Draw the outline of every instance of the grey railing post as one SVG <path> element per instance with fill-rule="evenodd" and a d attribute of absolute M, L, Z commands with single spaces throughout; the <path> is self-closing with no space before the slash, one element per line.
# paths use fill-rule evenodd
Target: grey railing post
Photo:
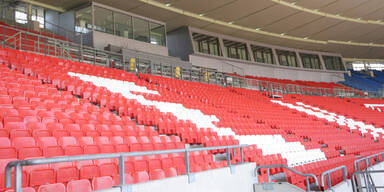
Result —
<path fill-rule="evenodd" d="M 22 172 L 20 163 L 17 163 L 15 166 L 15 170 L 14 177 L 15 181 L 14 182 L 14 191 L 17 192 L 22 192 Z"/>
<path fill-rule="evenodd" d="M 309 191 L 310 191 L 310 187 L 309 176 L 306 176 L 306 190 Z"/>
<path fill-rule="evenodd" d="M 267 178 L 267 182 L 270 183 L 271 182 L 270 173 L 269 167 L 267 167 L 266 170 Z"/>
<path fill-rule="evenodd" d="M 3 38 L 2 43 L 2 47 L 5 47 L 5 38 L 6 40 L 5 35 L 5 28 L 4 26 L 2 30 L 3 32 L 3 36 L 2 40 Z"/>
<path fill-rule="evenodd" d="M 329 172 L 327 175 L 326 173 L 327 180 L 327 184 L 329 188 L 332 188 L 332 184 Z M 323 185 L 323 187 L 324 187 L 324 186 Z"/>
<path fill-rule="evenodd" d="M 270 173 L 269 168 L 284 168 L 289 170 L 290 171 L 302 176 L 307 177 L 312 177 L 314 180 L 316 186 L 319 186 L 319 183 L 317 177 L 313 174 L 307 174 L 296 171 L 296 170 L 289 167 L 285 165 L 260 165 L 255 168 L 255 173 L 256 177 L 258 174 L 258 170 L 262 168 L 266 168 L 267 170 L 267 182 L 270 183 L 271 181 L 270 177 Z"/>
<path fill-rule="evenodd" d="M 79 50 L 80 54 L 80 58 L 79 58 L 82 63 L 83 61 L 83 35 L 84 34 L 80 33 L 80 45 Z"/>
<path fill-rule="evenodd" d="M 193 174 L 190 173 L 190 170 L 189 157 L 188 149 L 186 149 L 184 153 L 184 158 L 185 166 L 186 174 L 188 178 L 188 182 L 191 183 L 194 181 L 194 177 Z"/>
<path fill-rule="evenodd" d="M 27 39 L 27 34 L 25 31 L 24 36 L 25 40 L 24 41 L 24 50 L 29 50 L 27 49 L 27 45 L 28 37 Z"/>
<path fill-rule="evenodd" d="M 121 156 L 119 158 L 119 185 L 124 185 L 125 183 L 125 171 L 124 158 L 125 157 Z"/>
<path fill-rule="evenodd" d="M 240 153 L 241 159 L 241 163 L 244 163 L 244 158 L 243 151 L 243 147 L 240 147 Z"/>
<path fill-rule="evenodd" d="M 37 39 L 37 50 L 40 54 L 40 36 L 38 36 Z"/>
<path fill-rule="evenodd" d="M 23 33 L 19 32 L 19 50 L 22 50 L 21 46 L 22 42 L 21 40 L 22 38 L 22 34 Z"/>
<path fill-rule="evenodd" d="M 231 165 L 230 151 L 229 148 L 226 148 L 226 154 L 227 162 L 227 166 L 230 167 Z"/>
<path fill-rule="evenodd" d="M 320 177 L 321 181 L 321 186 L 323 187 L 325 186 L 324 181 L 324 176 L 326 176 L 327 180 L 327 185 L 330 190 L 332 188 L 331 175 L 329 175 L 333 172 L 340 170 L 342 171 L 343 179 L 345 180 L 343 180 L 344 182 L 347 178 L 347 170 L 346 166 L 340 166 L 335 168 L 334 168 L 326 171 L 322 173 L 321 173 Z"/>

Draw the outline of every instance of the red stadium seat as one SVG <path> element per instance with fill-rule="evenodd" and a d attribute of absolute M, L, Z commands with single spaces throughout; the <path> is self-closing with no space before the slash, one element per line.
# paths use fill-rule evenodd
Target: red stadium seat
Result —
<path fill-rule="evenodd" d="M 65 162 L 61 163 L 57 163 L 49 165 L 55 170 L 56 174 L 56 182 L 61 183 L 66 183 L 72 180 L 78 180 L 79 178 L 79 172 L 78 168 L 74 166 L 72 162 Z"/>
<path fill-rule="evenodd" d="M 111 187 L 114 185 L 112 177 L 108 176 L 104 176 L 102 177 L 96 177 L 92 179 L 92 186 L 93 190 L 101 190 L 113 188 Z"/>
<path fill-rule="evenodd" d="M 57 184 L 51 184 L 43 185 L 39 186 L 38 191 L 39 192 L 66 192 L 66 188 L 64 184 L 60 183 L 55 183 Z"/>
<path fill-rule="evenodd" d="M 67 192 L 92 192 L 92 188 L 90 183 L 89 180 L 83 179 L 81 180 L 72 181 L 68 182 L 67 187 Z"/>
<path fill-rule="evenodd" d="M 149 176 L 147 172 L 145 171 L 138 171 L 140 172 L 135 172 L 133 176 L 134 178 L 134 183 L 146 182 L 149 181 Z"/>
<path fill-rule="evenodd" d="M 153 169 L 155 170 L 151 170 L 149 173 L 150 180 L 154 180 L 167 178 L 166 177 L 166 176 L 163 170 L 161 169 Z"/>

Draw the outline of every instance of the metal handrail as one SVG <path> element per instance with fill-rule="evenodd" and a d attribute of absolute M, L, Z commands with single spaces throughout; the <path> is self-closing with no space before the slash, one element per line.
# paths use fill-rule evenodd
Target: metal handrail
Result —
<path fill-rule="evenodd" d="M 326 171 L 325 172 L 321 173 L 320 177 L 321 183 L 321 187 L 325 187 L 324 180 L 324 176 L 328 177 L 327 178 L 327 185 L 330 190 L 332 187 L 331 178 L 330 174 L 333 172 L 340 170 L 342 170 L 343 177 L 344 179 L 343 181 L 347 180 L 347 170 L 346 166 L 343 165 Z"/>
<path fill-rule="evenodd" d="M 227 166 L 230 167 L 231 165 L 231 156 L 230 154 L 232 149 L 240 148 L 241 163 L 245 162 L 244 161 L 243 156 L 243 148 L 249 145 L 233 145 L 231 146 L 223 146 L 215 147 L 197 148 L 181 149 L 154 151 L 136 152 L 120 153 L 104 154 L 86 155 L 74 156 L 54 157 L 50 158 L 34 159 L 14 161 L 9 162 L 6 166 L 5 171 L 5 187 L 7 188 L 11 187 L 11 171 L 13 166 L 15 168 L 14 179 L 14 192 L 21 192 L 22 188 L 22 177 L 21 172 L 22 166 L 28 166 L 35 165 L 56 163 L 89 160 L 119 158 L 119 186 L 125 185 L 125 172 L 124 165 L 125 157 L 156 155 L 174 153 L 184 153 L 184 162 L 186 170 L 186 174 L 188 177 L 190 182 L 192 182 L 191 177 L 189 162 L 189 152 L 201 151 L 218 150 L 225 149 L 227 154 Z"/>
<path fill-rule="evenodd" d="M 373 192 L 371 190 L 370 183 L 369 185 L 367 175 L 371 173 L 384 173 L 384 170 L 365 170 L 361 171 L 356 171 L 352 174 L 351 181 L 352 179 L 352 184 L 353 192 L 357 192 L 362 190 L 359 189 L 368 189 L 365 191 L 369 192 Z M 364 183 L 366 185 L 362 186 L 357 186 L 357 176 L 359 175 L 363 175 Z M 375 189 L 382 188 L 384 188 L 384 186 L 374 186 Z"/>
<path fill-rule="evenodd" d="M 269 183 L 271 182 L 270 173 L 269 169 L 272 168 L 284 168 L 301 176 L 307 177 L 306 178 L 306 191 L 311 191 L 310 186 L 309 177 L 312 177 L 314 180 L 316 186 L 319 187 L 319 184 L 317 178 L 314 174 L 307 173 L 303 173 L 299 172 L 292 168 L 285 165 L 260 165 L 255 168 L 255 174 L 257 178 L 259 169 L 264 168 L 266 168 L 267 178 L 267 182 Z"/>
<path fill-rule="evenodd" d="M 199 81 L 208 83 L 221 84 L 225 86 L 239 87 L 243 88 L 254 89 L 268 92 L 272 91 L 278 91 L 284 94 L 292 94 L 315 95 L 333 96 L 354 97 L 361 97 L 363 92 L 349 89 L 329 88 L 321 88 L 305 86 L 293 84 L 286 84 L 244 77 L 245 76 L 236 76 L 230 75 L 220 72 L 214 72 L 206 71 L 209 75 L 209 80 L 212 79 L 212 81 L 201 81 L 205 78 L 198 77 Z M 69 47 L 67 56 L 55 54 L 51 56 L 62 57 L 68 59 L 77 60 L 81 62 L 86 62 L 94 64 L 98 64 L 97 60 L 103 55 L 102 58 L 105 58 L 106 63 L 100 63 L 100 64 L 108 66 L 111 57 L 117 57 L 121 58 L 121 64 L 123 65 L 123 69 L 126 69 L 125 57 L 122 54 L 103 50 L 83 45 L 82 43 L 79 44 L 42 35 L 0 24 L 0 26 L 17 31 L 21 31 L 25 35 L 18 40 L 21 44 L 21 38 L 32 37 L 37 37 L 37 41 L 46 40 L 41 42 L 42 45 L 52 46 L 48 41 L 62 45 L 62 48 Z M 172 68 L 171 78 L 177 78 L 174 76 L 175 66 L 160 63 L 163 67 L 167 66 Z M 205 69 L 195 66 L 201 73 Z M 227 78 L 232 78 L 232 83 L 226 82 Z M 77 57 L 72 58 L 68 56 L 74 53 Z M 138 72 L 151 73 L 152 75 L 152 71 L 140 71 Z M 87 56 L 83 54 L 87 52 L 92 54 Z M 160 75 L 164 75 L 162 70 Z M 18 49 L 22 49 L 20 45 Z M 184 71 L 183 67 L 180 68 Z M 17 48 L 16 46 L 11 48 Z M 49 52 L 44 54 L 50 54 Z M 141 58 L 135 58 L 138 60 Z M 190 68 L 185 70 L 191 70 Z M 215 74 L 212 76 L 209 74 Z"/>
<path fill-rule="evenodd" d="M 365 169 L 367 169 L 369 165 L 370 167 L 372 164 L 371 159 L 374 157 L 376 157 L 376 160 L 379 161 L 379 156 L 381 156 L 383 161 L 384 161 L 384 152 L 379 153 L 375 154 L 374 154 L 354 161 L 354 165 L 355 171 L 361 171 L 359 163 L 362 161 L 364 161 L 365 167 Z"/>
<path fill-rule="evenodd" d="M 49 32 L 50 35 L 56 35 L 55 33 L 46 27 L 46 24 L 50 25 L 65 33 L 65 38 L 67 38 L 68 40 L 69 34 L 73 36 L 76 36 L 77 32 L 69 30 L 61 26 L 51 22 L 44 20 L 44 28 L 42 29 L 46 30 L 43 32 L 45 33 Z M 25 26 L 25 24 L 19 23 L 15 21 L 15 18 L 6 16 L 10 14 L 4 14 L 1 17 L 0 15 L 1 20 L 5 21 L 7 23 L 11 24 L 15 24 Z M 0 10 L 3 10 L 4 8 L 8 11 L 10 11 L 14 13 L 16 11 L 28 14 L 27 12 L 21 10 L 17 10 L 13 7 L 10 6 L 0 5 Z M 29 23 L 31 21 L 36 21 L 31 19 L 30 20 L 27 16 L 27 19 L 24 19 L 18 18 L 18 20 L 24 21 L 27 23 Z M 42 32 L 38 31 L 36 31 L 40 33 Z M 15 15 L 13 14 L 11 14 L 11 15 Z"/>

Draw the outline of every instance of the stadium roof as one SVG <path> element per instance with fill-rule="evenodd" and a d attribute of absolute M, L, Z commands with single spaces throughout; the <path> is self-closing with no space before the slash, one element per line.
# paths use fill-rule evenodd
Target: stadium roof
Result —
<path fill-rule="evenodd" d="M 95 0 L 97 2 L 121 9 L 147 17 L 166 22 L 168 32 L 184 25 L 251 40 L 278 45 L 297 48 L 341 53 L 345 57 L 368 58 L 384 59 L 384 5 L 381 0 L 115 0 L 111 1 Z M 36 0 L 36 1 L 65 9 L 69 9 L 79 4 L 89 2 L 86 0 Z"/>

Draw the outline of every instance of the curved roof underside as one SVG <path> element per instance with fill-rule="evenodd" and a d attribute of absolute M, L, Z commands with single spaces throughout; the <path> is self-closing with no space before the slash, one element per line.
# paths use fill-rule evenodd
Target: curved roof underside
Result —
<path fill-rule="evenodd" d="M 128 11 L 133 13 L 165 22 L 167 26 L 167 32 L 181 26 L 188 25 L 193 27 L 255 41 L 296 48 L 341 53 L 344 57 L 355 58 L 365 58 L 384 59 L 384 5 L 381 0 L 254 0 L 115 0 L 111 1 L 95 0 L 97 2 Z M 37 0 L 40 2 L 67 9 L 88 0 Z"/>

